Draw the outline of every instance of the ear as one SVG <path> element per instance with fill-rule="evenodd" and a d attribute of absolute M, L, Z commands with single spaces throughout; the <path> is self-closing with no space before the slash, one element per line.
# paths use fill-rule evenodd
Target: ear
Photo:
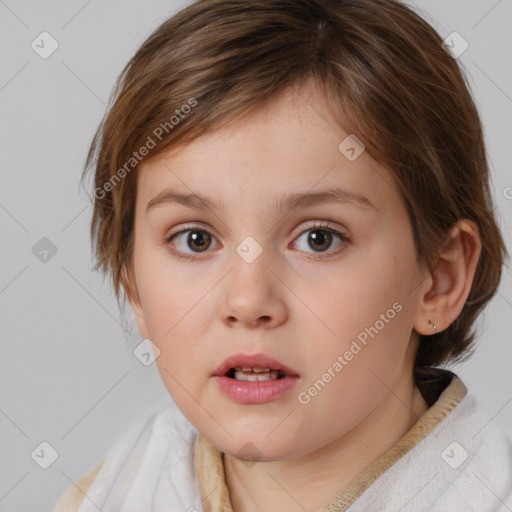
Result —
<path fill-rule="evenodd" d="M 143 338 L 148 339 L 149 335 L 146 323 L 142 304 L 133 272 L 125 267 L 122 268 L 121 275 L 121 280 L 123 288 L 124 288 L 126 297 L 134 314 L 135 319 L 140 333 Z"/>
<path fill-rule="evenodd" d="M 421 300 L 414 322 L 414 328 L 419 334 L 430 335 L 440 332 L 448 327 L 460 314 L 469 295 L 480 255 L 481 249 L 481 242 L 478 229 L 475 223 L 464 218 L 453 225 L 439 254 L 433 270 L 425 283 Z"/>

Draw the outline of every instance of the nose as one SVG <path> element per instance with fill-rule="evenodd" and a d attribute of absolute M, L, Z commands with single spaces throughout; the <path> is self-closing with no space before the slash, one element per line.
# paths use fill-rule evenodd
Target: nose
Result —
<path fill-rule="evenodd" d="M 220 309 L 221 320 L 229 327 L 238 327 L 252 328 L 263 327 L 268 329 L 278 326 L 284 322 L 288 314 L 286 304 L 283 296 L 284 286 L 275 275 L 275 271 L 267 267 L 268 260 L 263 256 L 265 252 L 252 263 L 246 262 L 236 254 L 234 256 L 233 267 L 225 282 L 224 295 Z"/>

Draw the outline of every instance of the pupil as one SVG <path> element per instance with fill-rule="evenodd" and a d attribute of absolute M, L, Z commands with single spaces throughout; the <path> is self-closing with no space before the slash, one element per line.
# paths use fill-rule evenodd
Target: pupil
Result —
<path fill-rule="evenodd" d="M 330 232 L 320 230 L 316 230 L 311 232 L 309 239 L 310 242 L 317 243 L 322 246 L 319 250 L 326 249 L 330 246 L 332 235 Z"/>
<path fill-rule="evenodd" d="M 205 232 L 198 231 L 194 231 L 189 234 L 188 241 L 189 245 L 193 250 L 192 243 L 198 247 L 200 252 L 208 248 L 210 240 L 209 239 L 210 235 Z"/>

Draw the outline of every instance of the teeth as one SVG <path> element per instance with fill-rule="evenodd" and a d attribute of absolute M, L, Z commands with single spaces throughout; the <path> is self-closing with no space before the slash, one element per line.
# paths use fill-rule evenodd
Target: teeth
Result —
<path fill-rule="evenodd" d="M 239 368 L 235 368 L 234 379 L 242 381 L 258 381 L 277 380 L 279 377 L 280 371 L 274 370 L 267 371 L 264 369 L 257 369 L 253 372 L 241 371 L 237 369 Z"/>
<path fill-rule="evenodd" d="M 267 368 L 249 367 L 235 367 L 235 370 L 238 371 L 245 371 L 249 372 L 252 371 L 258 373 L 266 372 L 270 372 L 271 370 L 271 368 Z"/>

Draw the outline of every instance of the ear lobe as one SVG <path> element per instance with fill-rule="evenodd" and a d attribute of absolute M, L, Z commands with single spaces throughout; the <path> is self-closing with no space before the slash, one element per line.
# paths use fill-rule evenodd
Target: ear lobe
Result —
<path fill-rule="evenodd" d="M 431 325 L 435 324 L 437 333 L 447 328 L 460 314 L 469 295 L 481 250 L 481 243 L 477 226 L 471 221 L 465 219 L 458 222 L 453 226 L 439 255 L 435 266 L 431 274 L 431 286 L 422 299 L 414 325 L 415 329 L 421 334 L 430 335 L 434 333 Z"/>

